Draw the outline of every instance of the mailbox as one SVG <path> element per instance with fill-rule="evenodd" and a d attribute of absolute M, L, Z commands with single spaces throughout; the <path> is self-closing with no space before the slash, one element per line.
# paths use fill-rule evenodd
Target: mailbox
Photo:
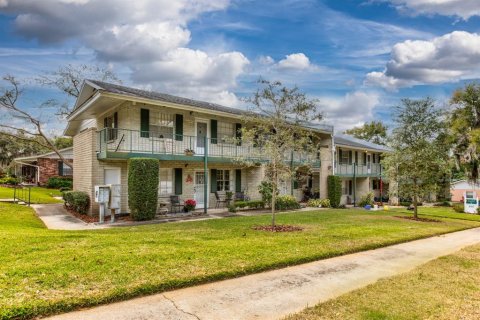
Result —
<path fill-rule="evenodd" d="M 111 184 L 113 185 L 109 185 L 110 189 L 110 197 L 108 205 L 109 210 L 110 209 L 120 209 L 121 197 L 121 185 L 117 184 Z"/>
<path fill-rule="evenodd" d="M 95 202 L 100 203 L 108 203 L 110 198 L 110 186 L 106 185 L 99 185 L 95 186 Z"/>

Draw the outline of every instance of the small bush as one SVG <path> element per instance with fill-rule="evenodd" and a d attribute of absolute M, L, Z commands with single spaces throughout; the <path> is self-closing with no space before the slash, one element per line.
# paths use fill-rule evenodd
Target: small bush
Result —
<path fill-rule="evenodd" d="M 450 202 L 445 200 L 446 201 L 438 202 L 440 203 L 435 203 L 434 206 L 439 207 L 451 207 L 451 203 Z"/>
<path fill-rule="evenodd" d="M 63 198 L 65 202 L 65 206 L 69 209 L 73 210 L 78 213 L 82 214 L 86 214 L 88 210 L 90 203 L 90 199 L 88 194 L 84 192 L 76 191 L 65 191 L 67 192 L 63 192 Z"/>
<path fill-rule="evenodd" d="M 12 185 L 16 185 L 20 182 L 18 178 L 13 177 L 9 176 L 10 177 L 5 177 L 0 179 L 0 184 Z"/>
<path fill-rule="evenodd" d="M 297 200 L 293 196 L 289 195 L 281 195 L 276 198 L 275 208 L 278 210 L 289 210 L 296 209 L 300 208 L 300 205 Z"/>
<path fill-rule="evenodd" d="M 185 201 L 185 207 L 187 211 L 191 211 L 195 210 L 196 205 L 196 201 L 192 199 L 189 199 Z"/>
<path fill-rule="evenodd" d="M 337 176 L 330 175 L 327 179 L 328 193 L 328 198 L 330 201 L 331 206 L 335 208 L 339 207 L 341 199 L 341 192 L 342 194 L 341 185 L 341 178 Z"/>
<path fill-rule="evenodd" d="M 464 205 L 460 203 L 455 203 L 457 204 L 453 204 L 453 208 L 455 212 L 456 211 L 458 213 L 464 213 Z"/>
<path fill-rule="evenodd" d="M 347 208 L 345 204 L 341 204 L 343 205 L 339 205 L 338 208 L 339 209 L 346 209 Z"/>
<path fill-rule="evenodd" d="M 128 203 L 130 210 L 130 215 L 132 219 L 137 221 L 144 220 L 150 220 L 154 218 L 156 214 L 158 199 L 159 167 L 159 161 L 155 159 L 145 158 L 131 158 L 128 162 Z"/>
<path fill-rule="evenodd" d="M 233 204 L 232 204 L 228 206 L 228 211 L 233 213 L 237 212 L 237 209 L 235 205 Z"/>
<path fill-rule="evenodd" d="M 262 200 L 265 203 L 270 204 L 272 200 L 273 183 L 266 181 L 262 181 L 258 187 L 259 193 L 261 194 Z M 278 195 L 278 190 L 276 190 L 276 194 Z"/>
<path fill-rule="evenodd" d="M 67 188 L 72 189 L 73 183 L 73 181 L 71 177 L 67 177 L 57 176 L 55 177 L 51 177 L 47 180 L 46 187 L 49 188 L 59 189 L 62 188 Z"/>
<path fill-rule="evenodd" d="M 262 200 L 253 200 L 249 201 L 236 201 L 231 205 L 229 207 L 229 211 L 231 212 L 236 212 L 237 209 L 240 208 L 259 209 L 263 209 L 265 206 L 265 202 Z M 235 211 L 231 211 L 230 211 L 230 207 L 235 208 Z"/>
<path fill-rule="evenodd" d="M 364 206 L 369 205 L 373 206 L 374 202 L 374 194 L 370 192 L 371 193 L 368 193 L 362 197 L 361 198 L 358 205 L 361 207 L 366 207 Z"/>
<path fill-rule="evenodd" d="M 61 192 L 70 191 L 73 190 L 69 187 L 61 187 L 59 190 Z"/>
<path fill-rule="evenodd" d="M 307 204 L 308 207 L 313 207 L 317 208 L 319 207 L 326 208 L 330 207 L 330 200 L 328 199 L 310 199 Z"/>

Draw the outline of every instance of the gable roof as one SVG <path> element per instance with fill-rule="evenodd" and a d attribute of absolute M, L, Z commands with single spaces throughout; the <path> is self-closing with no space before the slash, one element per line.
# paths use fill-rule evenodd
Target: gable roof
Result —
<path fill-rule="evenodd" d="M 59 159 L 58 155 L 54 152 L 52 151 L 47 153 L 29 156 L 16 158 L 15 157 L 14 161 L 37 161 L 37 159 L 42 158 Z M 69 159 L 73 159 L 73 147 L 69 147 L 62 149 L 58 150 L 62 155 L 64 158 Z"/>
<path fill-rule="evenodd" d="M 362 140 L 349 135 L 341 134 L 336 134 L 334 137 L 334 141 L 335 145 L 357 148 L 361 149 L 365 149 L 384 152 L 390 150 L 388 147 L 370 142 L 368 141 Z"/>
<path fill-rule="evenodd" d="M 244 111 L 237 109 L 226 107 L 218 104 L 185 98 L 163 93 L 138 89 L 104 82 L 95 80 L 86 80 L 86 82 L 93 85 L 97 90 L 101 90 L 112 93 L 135 97 L 140 98 L 144 98 L 153 100 L 179 104 L 196 107 L 204 109 L 229 113 L 237 115 L 243 115 Z"/>
<path fill-rule="evenodd" d="M 129 97 L 169 103 L 201 109 L 213 112 L 218 112 L 230 114 L 237 117 L 244 115 L 248 112 L 244 110 L 228 107 L 213 103 L 176 96 L 168 94 L 128 87 L 121 85 L 108 83 L 96 80 L 85 80 L 81 90 L 81 94 L 75 105 L 75 107 L 70 116 L 72 117 L 79 109 L 95 95 L 95 92 L 102 92 Z M 320 123 L 305 123 L 304 126 L 314 130 L 317 130 L 322 132 L 333 133 L 333 126 L 331 125 Z"/>

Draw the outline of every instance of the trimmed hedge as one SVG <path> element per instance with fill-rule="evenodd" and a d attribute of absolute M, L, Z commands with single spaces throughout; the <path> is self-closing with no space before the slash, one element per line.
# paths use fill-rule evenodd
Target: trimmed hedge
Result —
<path fill-rule="evenodd" d="M 307 206 L 310 207 L 318 208 L 319 207 L 326 208 L 330 207 L 330 200 L 328 199 L 312 199 L 308 200 Z"/>
<path fill-rule="evenodd" d="M 84 192 L 76 191 L 65 191 L 67 192 L 63 192 L 63 198 L 65 202 L 65 206 L 69 209 L 73 210 L 78 213 L 82 214 L 86 214 L 90 205 L 90 199 L 88 194 Z"/>
<path fill-rule="evenodd" d="M 67 188 L 71 189 L 73 185 L 73 179 L 70 177 L 54 176 L 56 177 L 51 177 L 47 180 L 46 187 L 49 188 L 53 188 L 58 189 L 63 188 Z"/>
<path fill-rule="evenodd" d="M 159 167 L 159 160 L 148 158 L 133 158 L 128 160 L 128 203 L 130 210 L 130 215 L 132 219 L 137 221 L 153 219 L 156 215 L 158 199 Z"/>
<path fill-rule="evenodd" d="M 331 207 L 336 208 L 338 208 L 340 204 L 341 198 L 342 189 L 341 188 L 341 179 L 339 176 L 329 175 L 327 178 L 328 198 L 330 202 Z"/>
<path fill-rule="evenodd" d="M 236 208 L 242 208 L 259 209 L 263 209 L 265 206 L 265 202 L 261 200 L 252 200 L 250 201 L 235 201 L 231 206 L 235 207 Z"/>
<path fill-rule="evenodd" d="M 455 203 L 454 205 L 453 203 L 453 208 L 455 212 L 460 213 L 464 213 L 464 204 L 460 203 Z"/>

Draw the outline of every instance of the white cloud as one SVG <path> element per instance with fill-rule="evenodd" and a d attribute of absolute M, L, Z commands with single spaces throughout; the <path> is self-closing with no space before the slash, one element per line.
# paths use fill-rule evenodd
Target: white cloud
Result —
<path fill-rule="evenodd" d="M 335 124 L 335 130 L 339 132 L 356 126 L 361 125 L 365 122 L 373 120 L 373 110 L 380 105 L 380 97 L 376 92 L 354 91 L 348 93 L 342 97 L 319 97 L 321 111 L 323 111 L 325 116 L 325 122 Z"/>
<path fill-rule="evenodd" d="M 277 65 L 279 69 L 290 69 L 303 70 L 307 69 L 312 66 L 311 65 L 309 58 L 303 53 L 295 53 L 287 55 L 286 55 L 285 59 L 280 60 Z"/>
<path fill-rule="evenodd" d="M 421 84 L 434 84 L 460 81 L 458 80 L 476 78 L 480 76 L 480 35 L 475 33 L 470 33 L 462 31 L 456 31 L 433 39 L 429 41 L 414 41 L 408 40 L 404 42 L 398 43 L 392 48 L 390 61 L 386 65 L 385 69 L 381 72 L 372 72 L 366 75 L 365 83 L 371 85 L 378 85 L 387 89 L 395 90 L 400 87 L 406 87 Z"/>
<path fill-rule="evenodd" d="M 383 2 L 387 1 L 397 8 L 397 10 L 415 15 L 434 15 L 455 16 L 467 20 L 471 17 L 480 15 L 480 6 L 478 0 L 378 0 Z"/>
<path fill-rule="evenodd" d="M 188 48 L 192 37 L 187 23 L 207 12 L 223 10 L 229 6 L 229 0 L 144 0 L 128 1 L 106 0 L 0 0 L 0 12 L 16 16 L 14 25 L 17 32 L 25 37 L 35 39 L 43 43 L 61 43 L 70 41 L 79 42 L 86 47 L 92 49 L 98 59 L 109 63 L 113 62 L 122 67 L 127 66 L 136 85 L 148 86 L 152 89 L 165 91 L 175 94 L 184 94 L 190 97 L 218 101 L 234 101 L 234 95 L 229 91 L 236 86 L 236 78 L 243 74 L 245 66 L 250 62 L 243 54 L 236 51 L 210 52 Z"/>

